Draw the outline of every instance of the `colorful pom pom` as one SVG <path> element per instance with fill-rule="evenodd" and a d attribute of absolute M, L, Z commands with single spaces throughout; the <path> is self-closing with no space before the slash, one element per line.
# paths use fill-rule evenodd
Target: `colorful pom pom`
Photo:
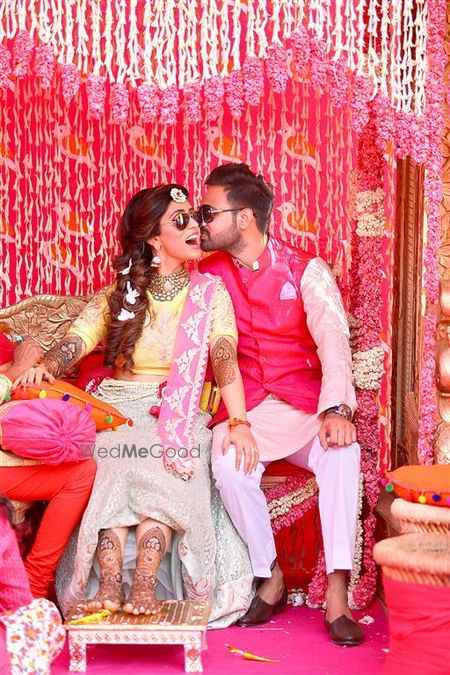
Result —
<path fill-rule="evenodd" d="M 108 414 L 107 416 L 106 414 L 105 420 L 107 423 L 111 423 L 113 422 L 113 418 L 112 415 Z"/>
<path fill-rule="evenodd" d="M 39 398 L 46 398 L 47 396 L 47 391 L 45 390 L 41 390 L 39 393 Z"/>
<path fill-rule="evenodd" d="M 432 500 L 436 502 L 442 501 L 441 500 L 442 498 L 440 494 L 434 493 L 432 496 Z"/>
<path fill-rule="evenodd" d="M 385 485 L 385 490 L 388 492 L 393 492 L 394 488 L 394 485 L 390 482 Z"/>
<path fill-rule="evenodd" d="M 424 495 L 420 495 L 418 498 L 418 502 L 422 504 L 426 504 L 427 500 L 427 499 Z"/>
<path fill-rule="evenodd" d="M 63 401 L 68 401 L 70 399 L 70 395 L 66 393 L 66 394 L 63 395 L 62 398 Z"/>
<path fill-rule="evenodd" d="M 387 487 L 385 486 L 389 483 L 389 479 L 385 477 L 384 477 L 382 478 L 381 479 L 381 483 L 383 487 Z"/>
<path fill-rule="evenodd" d="M 130 427 L 133 427 L 134 426 L 134 422 L 133 420 L 129 418 L 127 421 L 127 425 Z"/>

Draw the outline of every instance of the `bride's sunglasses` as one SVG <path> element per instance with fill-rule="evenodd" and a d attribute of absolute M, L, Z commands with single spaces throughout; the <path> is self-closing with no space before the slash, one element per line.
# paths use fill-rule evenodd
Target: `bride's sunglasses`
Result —
<path fill-rule="evenodd" d="M 170 222 L 174 223 L 178 231 L 184 231 L 187 227 L 191 219 L 193 219 L 197 221 L 196 214 L 192 208 L 188 212 L 184 211 L 181 211 L 175 214 L 175 215 Z"/>

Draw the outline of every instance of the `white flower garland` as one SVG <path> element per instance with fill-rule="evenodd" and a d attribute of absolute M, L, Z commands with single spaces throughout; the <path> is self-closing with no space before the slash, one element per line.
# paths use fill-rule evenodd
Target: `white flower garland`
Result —
<path fill-rule="evenodd" d="M 376 390 L 380 388 L 381 383 L 381 379 L 384 373 L 384 349 L 378 346 L 365 351 L 358 351 L 353 354 L 353 372 L 356 386 L 361 389 L 367 389 Z"/>

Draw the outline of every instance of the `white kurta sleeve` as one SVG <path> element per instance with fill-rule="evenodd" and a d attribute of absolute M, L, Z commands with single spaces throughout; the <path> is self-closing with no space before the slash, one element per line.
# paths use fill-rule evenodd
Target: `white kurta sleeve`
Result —
<path fill-rule="evenodd" d="M 320 258 L 314 258 L 307 266 L 301 280 L 300 287 L 310 333 L 316 343 L 322 368 L 322 382 L 318 408 L 319 414 L 328 408 L 343 403 L 347 404 L 354 411 L 356 407 L 356 400 L 352 370 L 352 358 L 349 341 L 349 328 L 340 292 L 329 266 Z"/>

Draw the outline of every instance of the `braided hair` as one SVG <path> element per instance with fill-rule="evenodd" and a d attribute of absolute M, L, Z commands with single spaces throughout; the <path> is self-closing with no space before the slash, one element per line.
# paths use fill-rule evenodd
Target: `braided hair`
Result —
<path fill-rule="evenodd" d="M 183 192 L 188 197 L 187 189 L 179 184 L 172 183 L 142 190 L 135 194 L 128 203 L 122 216 L 120 227 L 120 241 L 122 252 L 115 258 L 113 265 L 117 272 L 115 288 L 108 299 L 111 317 L 105 344 L 105 365 L 113 368 L 119 355 L 124 359 L 123 370 L 133 370 L 133 354 L 135 345 L 142 334 L 146 313 L 150 309 L 147 293 L 150 278 L 154 271 L 151 264 L 154 256 L 153 251 L 147 240 L 160 234 L 160 221 L 172 201 L 171 190 L 175 188 Z M 126 299 L 128 282 L 139 295 L 132 306 Z M 123 309 L 133 312 L 135 317 L 123 321 L 118 318 Z M 121 273 L 129 268 L 128 274 Z"/>

